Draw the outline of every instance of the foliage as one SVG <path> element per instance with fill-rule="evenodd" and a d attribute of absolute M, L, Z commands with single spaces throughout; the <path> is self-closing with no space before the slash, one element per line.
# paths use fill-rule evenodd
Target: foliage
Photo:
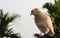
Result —
<path fill-rule="evenodd" d="M 15 15 L 9 16 L 7 12 L 5 15 L 1 9 L 0 12 L 0 38 L 7 37 L 8 38 L 8 37 L 12 38 L 12 36 L 16 37 L 14 36 L 19 37 L 15 34 L 13 34 L 12 28 L 8 29 L 9 24 L 8 26 L 8 24 L 14 20 L 18 15 Z"/>

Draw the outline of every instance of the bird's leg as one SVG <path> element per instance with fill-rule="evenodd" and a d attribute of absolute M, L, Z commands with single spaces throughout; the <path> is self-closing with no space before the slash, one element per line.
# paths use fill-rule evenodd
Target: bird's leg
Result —
<path fill-rule="evenodd" d="M 49 30 L 47 27 L 47 31 L 45 33 L 46 35 L 49 31 Z"/>

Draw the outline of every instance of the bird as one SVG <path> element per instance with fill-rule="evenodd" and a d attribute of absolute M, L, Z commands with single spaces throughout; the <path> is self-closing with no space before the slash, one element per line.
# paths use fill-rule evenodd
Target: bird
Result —
<path fill-rule="evenodd" d="M 35 23 L 41 33 L 48 34 L 46 35 L 53 36 L 55 34 L 54 31 L 54 29 L 51 18 L 50 17 L 50 16 L 45 13 L 43 13 L 39 8 L 35 8 L 31 10 L 31 14 L 29 15 L 34 15 L 34 17 Z"/>

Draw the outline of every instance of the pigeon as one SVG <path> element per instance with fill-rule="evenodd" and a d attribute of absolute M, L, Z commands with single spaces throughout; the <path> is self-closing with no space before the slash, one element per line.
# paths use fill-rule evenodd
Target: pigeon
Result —
<path fill-rule="evenodd" d="M 34 15 L 34 18 L 36 26 L 37 26 L 41 33 L 48 34 L 46 35 L 53 36 L 55 34 L 54 31 L 54 30 L 51 18 L 49 18 L 51 17 L 46 14 L 40 11 L 39 8 L 35 8 L 31 10 L 31 15 Z"/>

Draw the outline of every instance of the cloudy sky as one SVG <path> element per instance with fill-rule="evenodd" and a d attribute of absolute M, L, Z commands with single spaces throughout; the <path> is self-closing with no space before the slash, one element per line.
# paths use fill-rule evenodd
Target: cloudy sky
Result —
<path fill-rule="evenodd" d="M 38 33 L 39 33 L 39 31 L 34 22 L 34 16 L 32 15 L 31 17 L 30 14 L 32 9 L 35 8 L 39 8 L 41 11 L 46 12 L 42 7 L 46 2 L 50 2 L 54 3 L 54 0 L 0 0 L 0 9 L 1 9 L 5 12 L 9 12 L 9 15 L 14 14 L 12 13 L 19 15 L 20 16 L 21 14 L 21 17 L 16 19 L 12 24 L 11 28 L 12 26 L 15 33 L 16 32 L 20 33 L 23 38 L 33 38 L 33 34 Z"/>

